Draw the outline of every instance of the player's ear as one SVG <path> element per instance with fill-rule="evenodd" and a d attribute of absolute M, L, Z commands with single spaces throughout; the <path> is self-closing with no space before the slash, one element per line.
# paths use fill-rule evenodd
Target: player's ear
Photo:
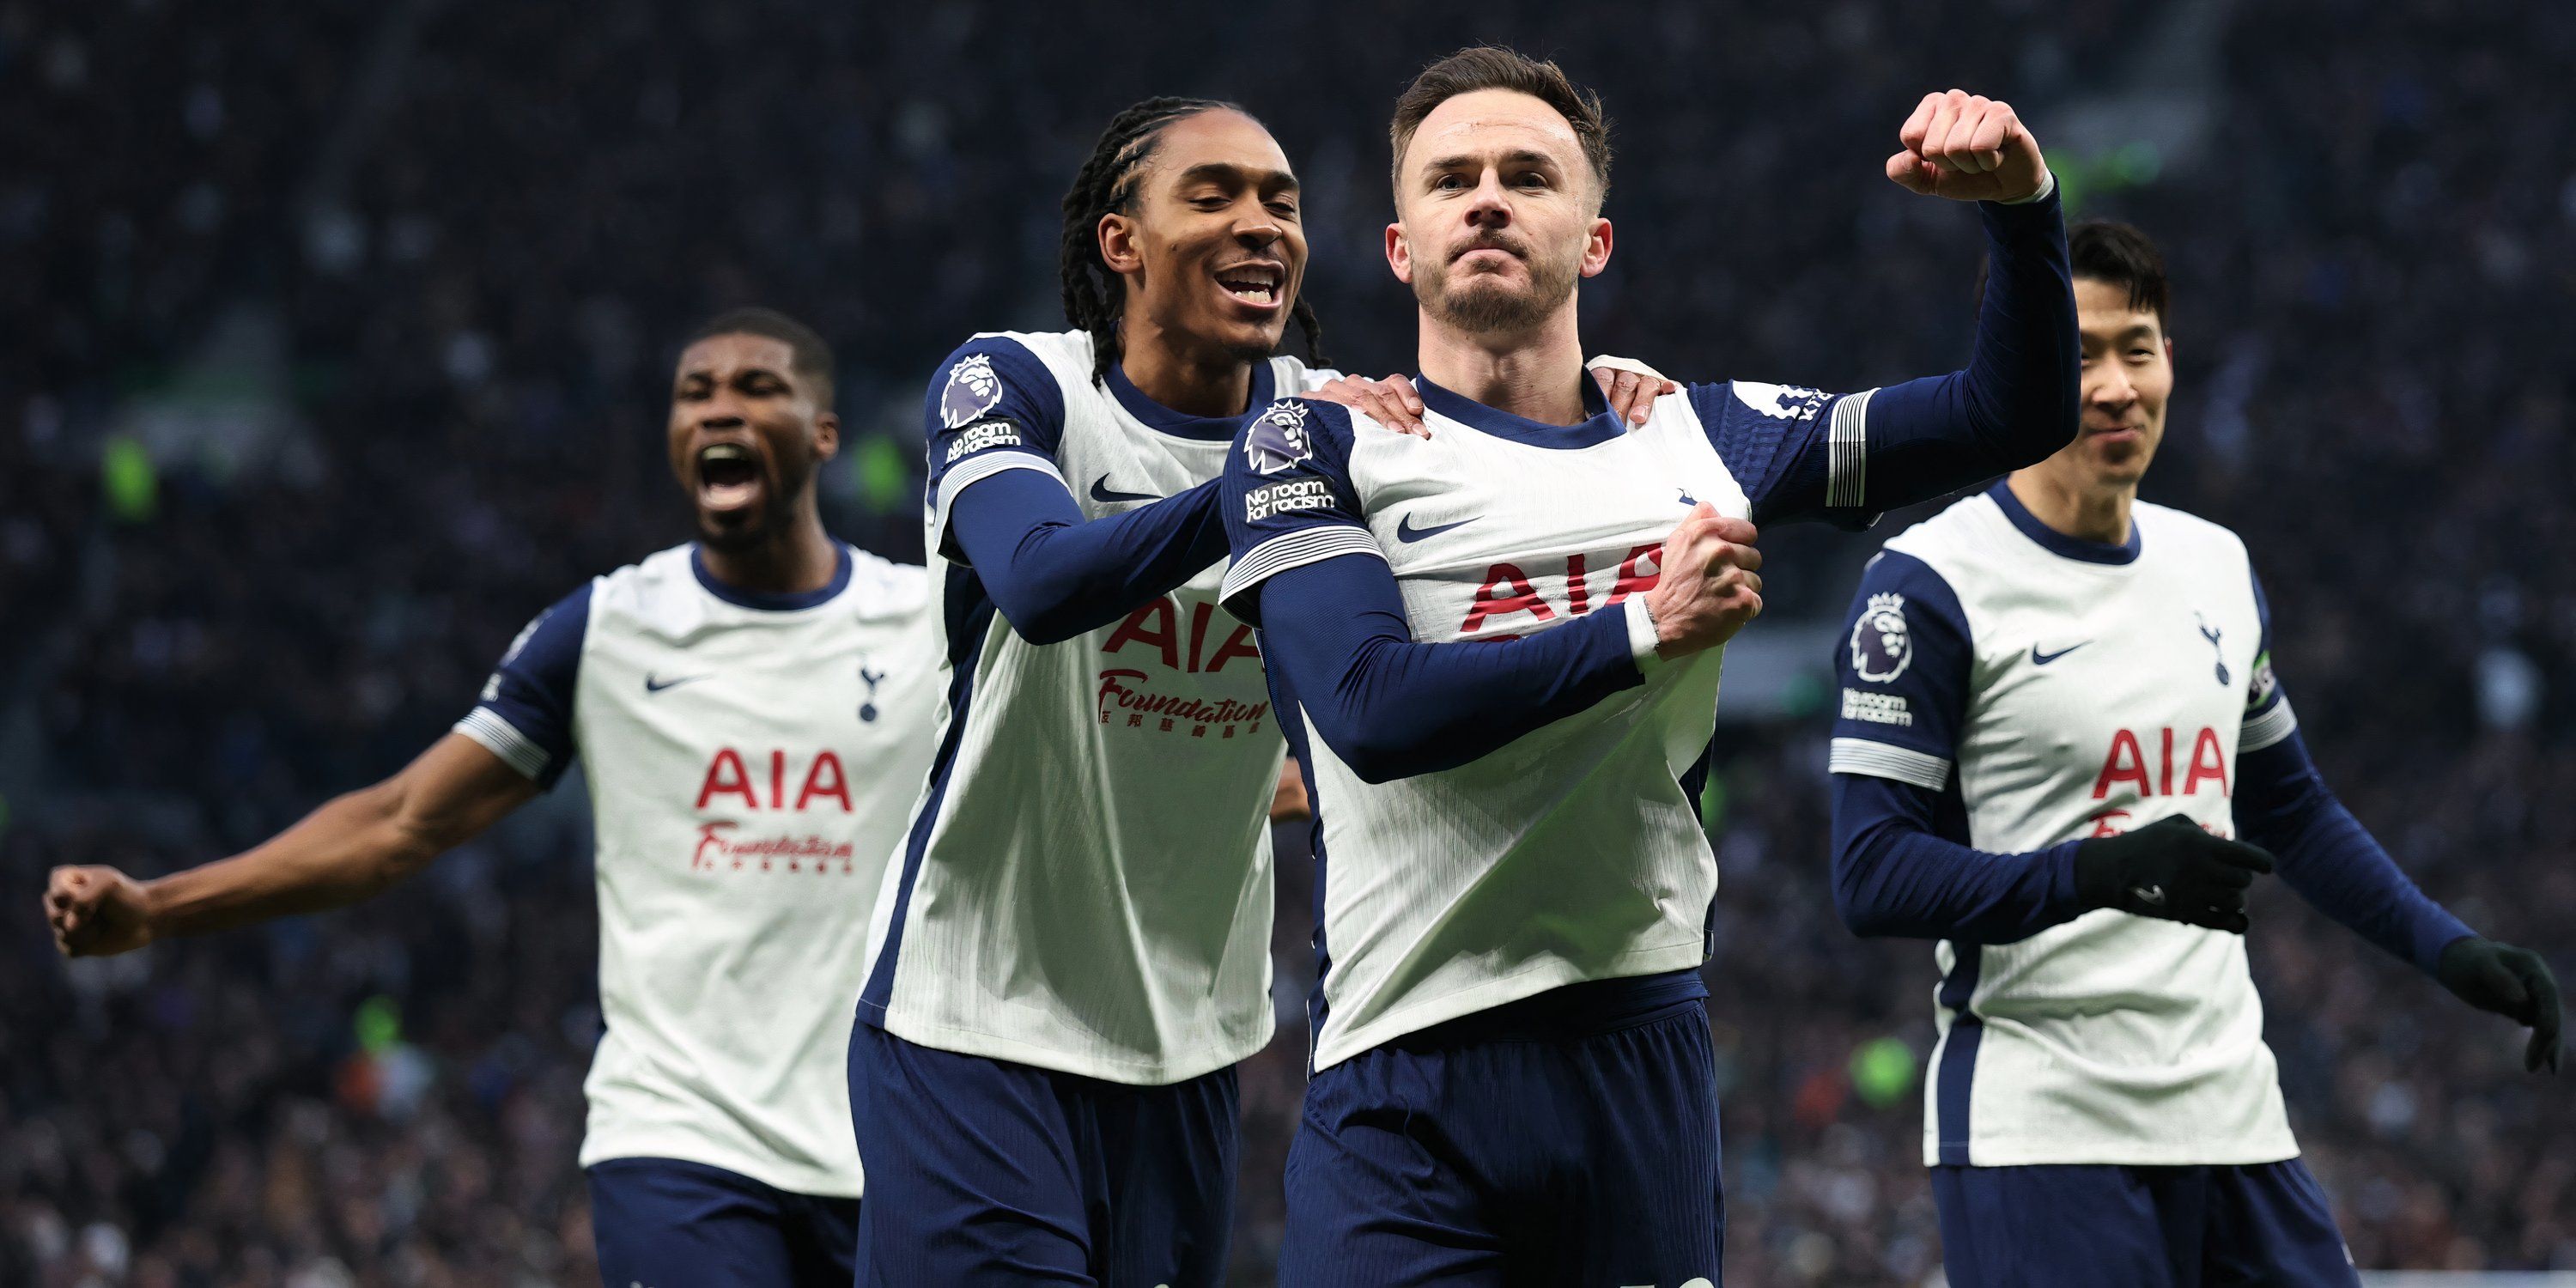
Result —
<path fill-rule="evenodd" d="M 825 411 L 817 414 L 813 421 L 815 455 L 818 462 L 832 460 L 838 453 L 840 423 L 836 413 Z"/>
<path fill-rule="evenodd" d="M 1412 284 L 1411 257 L 1410 248 L 1400 223 L 1390 223 L 1385 230 L 1385 253 L 1392 272 L 1398 281 L 1408 285 Z"/>
<path fill-rule="evenodd" d="M 1136 273 L 1143 270 L 1142 256 L 1136 245 L 1136 222 L 1129 216 L 1114 212 L 1103 215 L 1097 229 L 1098 246 L 1103 261 L 1111 271 L 1122 274 Z"/>
<path fill-rule="evenodd" d="M 1613 244 L 1613 232 L 1610 219 L 1596 215 L 1591 221 L 1580 270 L 1582 277 L 1593 277 L 1604 271 L 1611 255 Z"/>
<path fill-rule="evenodd" d="M 2176 352 L 2175 341 L 2170 335 L 2166 335 L 2163 339 L 2164 354 L 2169 368 L 2174 365 Z"/>

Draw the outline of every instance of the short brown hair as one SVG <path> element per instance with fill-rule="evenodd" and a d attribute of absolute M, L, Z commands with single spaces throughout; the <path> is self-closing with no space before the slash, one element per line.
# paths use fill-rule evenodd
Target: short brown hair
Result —
<path fill-rule="evenodd" d="M 1465 48 L 1426 67 L 1399 97 L 1390 128 L 1392 150 L 1391 177 L 1400 196 L 1403 184 L 1401 168 L 1408 145 L 1421 124 L 1441 103 L 1460 95 L 1486 89 L 1508 90 L 1533 96 L 1559 112 L 1571 125 L 1602 193 L 1608 190 L 1611 164 L 1610 124 L 1597 93 L 1576 85 L 1554 61 L 1535 60 L 1503 46 L 1482 45 Z"/>

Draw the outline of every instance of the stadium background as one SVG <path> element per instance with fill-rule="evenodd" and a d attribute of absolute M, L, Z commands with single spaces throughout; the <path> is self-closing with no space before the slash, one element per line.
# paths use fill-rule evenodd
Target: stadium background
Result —
<path fill-rule="evenodd" d="M 1411 69 L 1474 37 L 1553 55 L 1605 90 L 1618 127 L 1617 260 L 1584 294 L 1588 339 L 1683 374 L 1856 387 L 1954 365 L 1968 335 L 1977 239 L 1966 211 L 1897 193 L 1878 168 L 1915 96 L 1953 83 L 2012 99 L 2035 126 L 2080 212 L 2137 220 L 2172 256 L 2182 388 L 2149 494 L 2243 531 L 2273 592 L 2283 672 L 2329 778 L 2425 886 L 2486 932 L 2538 947 L 2576 976 L 2576 541 L 2565 319 L 2576 304 L 2576 9 L 2509 0 L 1699 3 L 1292 3 L 1158 14 L 1029 4 L 450 0 L 0 0 L 0 671 L 0 1283 L 45 1286 L 594 1283 L 577 1171 L 595 939 L 581 790 L 566 787 L 392 896 L 352 912 L 65 967 L 49 948 L 35 899 L 49 864 L 106 861 L 148 874 L 226 854 L 398 765 L 455 719 L 519 624 L 574 583 L 685 535 L 657 437 L 672 338 L 719 306 L 768 302 L 811 320 L 836 343 L 851 449 L 826 481 L 833 528 L 890 556 L 918 557 L 918 393 L 938 355 L 974 329 L 1059 327 L 1053 259 L 1061 188 L 1107 115 L 1148 92 L 1240 99 L 1279 133 L 1308 184 L 1315 300 L 1341 362 L 1374 374 L 1408 365 L 1409 304 L 1381 267 L 1385 110 Z M 1857 942 L 1833 920 L 1826 888 L 1821 652 L 1868 545 L 1785 531 L 1771 541 L 1775 598 L 1709 811 L 1725 877 L 1711 1007 L 1725 1080 L 1731 1284 L 1919 1284 L 1938 1264 L 1910 1073 L 1929 1041 L 1927 945 Z M 2518 1073 L 2518 1037 L 2270 888 L 2258 898 L 2253 953 L 2295 1123 L 2365 1268 L 2576 1269 L 2576 1124 L 2567 1086 Z M 1248 1068 L 1238 1284 L 1267 1284 L 1303 1037 L 1293 1006 L 1277 1043 Z M 1306 869 L 1283 863 L 1282 995 L 1303 985 Z"/>

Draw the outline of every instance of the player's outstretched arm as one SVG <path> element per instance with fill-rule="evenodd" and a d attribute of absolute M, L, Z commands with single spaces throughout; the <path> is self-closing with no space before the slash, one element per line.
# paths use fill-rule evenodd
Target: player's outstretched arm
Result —
<path fill-rule="evenodd" d="M 1046 473 L 1013 469 L 983 479 L 957 494 L 948 511 L 949 537 L 973 567 L 998 612 L 1030 643 L 1052 644 L 1117 620 L 1187 581 L 1226 555 L 1227 545 L 1213 481 L 1129 511 L 1087 521 L 1064 484 Z"/>
<path fill-rule="evenodd" d="M 69 866 L 52 869 L 44 901 L 57 948 L 68 956 L 107 955 L 138 949 L 158 939 L 205 933 L 277 918 L 338 908 L 368 898 L 421 868 L 439 854 L 478 835 L 536 793 L 537 785 L 479 743 L 450 732 L 394 777 L 328 802 L 275 838 L 240 855 L 150 881 L 138 881 L 109 866 Z"/>
<path fill-rule="evenodd" d="M 2558 1068 L 2561 1016 L 2557 985 L 2545 962 L 2530 950 L 2485 939 L 2421 891 L 2325 784 L 2296 731 L 2269 745 L 2239 754 L 2236 816 L 2247 835 L 2278 854 L 2282 878 L 2314 907 L 2382 949 L 2417 966 L 2470 1005 L 2505 1016 L 2534 1030 L 2525 1053 L 2526 1069 Z"/>

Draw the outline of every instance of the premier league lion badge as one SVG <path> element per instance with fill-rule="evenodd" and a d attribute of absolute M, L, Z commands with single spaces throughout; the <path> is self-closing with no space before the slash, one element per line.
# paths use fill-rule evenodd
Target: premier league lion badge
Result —
<path fill-rule="evenodd" d="M 941 397 L 941 419 L 945 428 L 954 429 L 970 424 L 990 411 L 1002 399 L 1003 387 L 988 355 L 976 354 L 965 358 L 952 367 Z"/>
<path fill-rule="evenodd" d="M 1913 656 L 1902 594 L 1882 593 L 1870 596 L 1864 612 L 1855 623 L 1850 643 L 1852 660 L 1857 677 L 1866 682 L 1880 684 L 1891 682 L 1903 673 Z"/>
<path fill-rule="evenodd" d="M 1311 442 L 1306 425 L 1308 409 L 1300 403 L 1282 402 L 1272 406 L 1255 422 L 1246 436 L 1245 447 L 1248 461 L 1257 472 L 1267 475 L 1284 472 L 1311 456 Z"/>

